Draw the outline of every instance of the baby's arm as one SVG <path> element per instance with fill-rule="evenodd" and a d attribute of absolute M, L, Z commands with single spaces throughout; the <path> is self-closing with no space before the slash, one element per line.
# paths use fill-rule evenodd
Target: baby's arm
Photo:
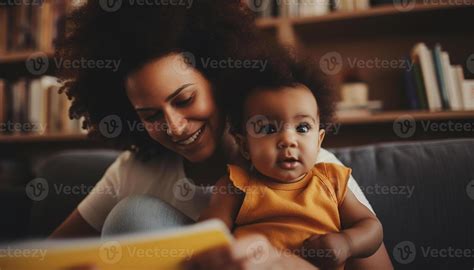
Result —
<path fill-rule="evenodd" d="M 373 213 L 360 203 L 353 193 L 348 189 L 345 198 L 339 207 L 342 230 L 338 233 L 332 233 L 320 236 L 313 236 L 305 242 L 305 248 L 322 249 L 326 251 L 332 250 L 329 256 L 322 257 L 316 257 L 315 259 L 309 258 L 315 265 L 325 267 L 332 267 L 343 264 L 349 258 L 357 258 L 368 257 L 377 251 L 383 240 L 383 232 L 382 225 Z"/>
<path fill-rule="evenodd" d="M 242 204 L 245 194 L 234 186 L 227 175 L 219 180 L 214 187 L 213 192 L 208 208 L 204 210 L 199 219 L 201 221 L 214 218 L 218 218 L 222 220 L 227 226 L 231 230 L 233 229 L 234 221 L 236 218 Z"/>

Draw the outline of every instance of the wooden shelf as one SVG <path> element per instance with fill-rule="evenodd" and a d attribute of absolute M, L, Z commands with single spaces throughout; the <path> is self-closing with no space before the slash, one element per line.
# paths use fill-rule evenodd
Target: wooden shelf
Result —
<path fill-rule="evenodd" d="M 57 142 L 78 141 L 84 141 L 88 138 L 86 134 L 53 134 L 39 135 L 34 134 L 30 135 L 0 135 L 0 143 L 15 143 L 44 142 Z"/>
<path fill-rule="evenodd" d="M 406 111 L 392 111 L 377 113 L 371 115 L 365 116 L 343 117 L 336 117 L 335 121 L 338 123 L 352 125 L 370 124 L 381 123 L 393 122 L 398 118 L 404 116 L 409 116 L 416 120 L 414 121 L 430 120 L 434 121 L 445 120 L 470 119 L 474 119 L 474 111 L 412 111 L 408 110 Z"/>
<path fill-rule="evenodd" d="M 438 4 L 417 4 L 411 9 L 404 11 L 399 10 L 393 5 L 387 4 L 389 5 L 382 5 L 363 10 L 347 11 L 337 11 L 329 13 L 325 15 L 318 16 L 298 17 L 283 17 L 263 18 L 257 19 L 256 23 L 258 27 L 265 29 L 265 28 L 278 27 L 285 24 L 295 25 L 314 24 L 321 22 L 344 21 L 361 18 L 366 18 L 386 16 L 395 16 L 410 13 L 412 14 L 417 13 L 422 13 L 428 11 L 443 10 L 447 10 L 472 7 L 472 5 L 460 5 Z"/>
<path fill-rule="evenodd" d="M 24 51 L 22 52 L 15 52 L 4 54 L 0 54 L 0 64 L 4 64 L 15 63 L 25 61 L 32 55 L 35 54 L 42 53 L 46 54 L 49 58 L 53 57 L 54 54 L 55 53 L 51 51 L 47 52 L 35 51 Z"/>

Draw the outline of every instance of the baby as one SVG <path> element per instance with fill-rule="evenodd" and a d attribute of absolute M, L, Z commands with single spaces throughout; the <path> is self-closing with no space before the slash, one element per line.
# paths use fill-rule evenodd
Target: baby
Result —
<path fill-rule="evenodd" d="M 351 258 L 369 257 L 381 246 L 383 236 L 381 224 L 371 211 L 361 204 L 348 187 L 348 182 L 351 172 L 349 168 L 329 163 L 316 163 L 318 154 L 326 132 L 320 128 L 320 114 L 315 92 L 303 84 L 297 82 L 291 85 L 274 88 L 253 89 L 243 98 L 241 121 L 233 122 L 236 138 L 242 155 L 248 161 L 249 166 L 228 165 L 228 174 L 219 180 L 209 206 L 199 220 L 218 218 L 225 222 L 236 238 L 251 234 L 263 234 L 276 248 L 293 252 L 301 251 L 302 247 L 325 251 L 316 253 L 320 255 L 306 258 L 318 267 L 342 268 L 345 261 Z M 237 190 L 241 192 L 231 192 Z"/>

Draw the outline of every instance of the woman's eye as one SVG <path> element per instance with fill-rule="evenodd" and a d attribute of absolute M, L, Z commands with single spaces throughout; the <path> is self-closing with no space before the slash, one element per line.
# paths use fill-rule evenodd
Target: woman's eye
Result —
<path fill-rule="evenodd" d="M 190 96 L 190 97 L 183 100 L 179 100 L 175 101 L 175 105 L 179 107 L 182 107 L 187 105 L 192 101 L 194 96 Z"/>
<path fill-rule="evenodd" d="M 162 115 L 162 113 L 160 112 L 158 112 L 154 114 L 145 118 L 145 121 L 150 122 L 154 122 L 160 119 L 161 119 Z"/>
<path fill-rule="evenodd" d="M 296 129 L 297 131 L 297 132 L 301 133 L 305 133 L 309 132 L 311 128 L 310 124 L 306 123 L 301 123 L 303 124 L 299 124 Z"/>

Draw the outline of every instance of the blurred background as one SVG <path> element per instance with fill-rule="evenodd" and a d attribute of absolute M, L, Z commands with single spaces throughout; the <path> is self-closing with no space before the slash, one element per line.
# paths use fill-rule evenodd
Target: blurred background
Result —
<path fill-rule="evenodd" d="M 324 123 L 328 134 L 323 146 L 329 148 L 377 143 L 474 137 L 474 3 L 467 0 L 425 0 L 421 1 L 391 0 L 244 0 L 258 17 L 255 27 L 271 38 L 292 48 L 296 55 L 309 55 L 333 85 L 338 97 L 336 117 L 332 123 Z M 17 239 L 25 236 L 28 231 L 31 207 L 34 202 L 25 195 L 25 186 L 37 177 L 39 164 L 52 155 L 64 151 L 101 149 L 110 147 L 87 137 L 79 119 L 71 120 L 68 115 L 69 101 L 64 94 L 58 95 L 59 84 L 56 77 L 58 59 L 54 59 L 54 45 L 57 38 L 67 33 L 67 24 L 63 16 L 86 1 L 46 0 L 15 1 L 0 0 L 0 205 L 6 206 L 14 202 L 15 207 L 1 207 L 2 213 L 16 218 L 1 221 L 1 239 Z"/>

